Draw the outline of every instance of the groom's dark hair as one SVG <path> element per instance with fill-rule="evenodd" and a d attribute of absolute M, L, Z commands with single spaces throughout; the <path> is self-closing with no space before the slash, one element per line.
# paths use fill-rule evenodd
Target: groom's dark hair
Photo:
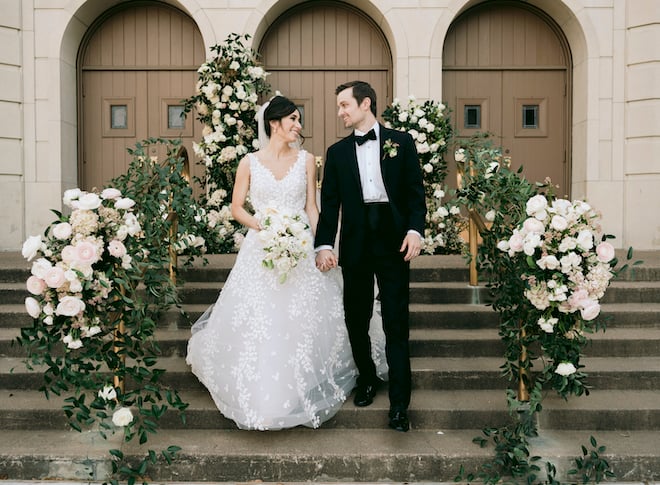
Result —
<path fill-rule="evenodd" d="M 353 98 L 354 96 L 359 106 L 365 98 L 369 98 L 371 102 L 370 108 L 372 113 L 377 117 L 377 99 L 375 90 L 367 82 L 356 80 L 339 85 L 335 91 L 335 95 L 336 95 L 348 88 L 352 88 Z"/>

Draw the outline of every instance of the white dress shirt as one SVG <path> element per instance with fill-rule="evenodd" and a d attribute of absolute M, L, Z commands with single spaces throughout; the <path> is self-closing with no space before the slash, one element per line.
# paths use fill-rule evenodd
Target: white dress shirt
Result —
<path fill-rule="evenodd" d="M 384 202 L 389 202 L 383 179 L 380 162 L 380 142 L 379 124 L 375 123 L 373 127 L 377 140 L 369 140 L 361 145 L 356 144 L 356 152 L 361 183 L 364 201 L 365 203 Z M 355 136 L 363 136 L 365 133 L 355 130 Z"/>

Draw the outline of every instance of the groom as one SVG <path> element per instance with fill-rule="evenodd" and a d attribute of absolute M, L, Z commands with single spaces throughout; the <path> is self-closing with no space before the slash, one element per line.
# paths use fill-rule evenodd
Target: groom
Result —
<path fill-rule="evenodd" d="M 377 122 L 376 93 L 367 82 L 353 81 L 336 87 L 338 114 L 346 127 L 354 129 L 353 133 L 330 147 L 327 152 L 321 195 L 321 210 L 315 240 L 317 251 L 316 263 L 320 270 L 325 271 L 340 264 L 343 272 L 345 318 L 353 354 L 359 373 L 354 401 L 356 406 L 370 406 L 382 381 L 377 377 L 368 334 L 374 299 L 374 275 L 378 285 L 386 344 L 386 355 L 389 368 L 389 427 L 404 432 L 409 430 L 408 408 L 411 394 L 411 373 L 409 351 L 409 283 L 410 261 L 420 253 L 426 210 L 422 175 L 414 142 L 409 134 L 387 128 Z M 341 224 L 338 261 L 333 249 L 341 211 Z"/>

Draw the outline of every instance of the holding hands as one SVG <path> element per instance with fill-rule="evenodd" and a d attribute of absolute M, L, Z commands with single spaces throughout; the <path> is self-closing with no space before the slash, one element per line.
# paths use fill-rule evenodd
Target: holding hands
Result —
<path fill-rule="evenodd" d="M 337 267 L 338 261 L 336 256 L 332 250 L 328 249 L 322 249 L 317 252 L 316 259 L 316 267 L 322 272 L 326 272 L 333 268 Z"/>

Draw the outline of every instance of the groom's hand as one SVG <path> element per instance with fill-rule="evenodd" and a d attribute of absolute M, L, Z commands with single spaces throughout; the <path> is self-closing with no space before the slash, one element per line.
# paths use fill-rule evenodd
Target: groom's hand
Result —
<path fill-rule="evenodd" d="M 409 261 L 416 257 L 420 255 L 421 249 L 421 239 L 419 235 L 414 232 L 409 232 L 404 239 L 404 240 L 400 249 L 401 254 L 405 252 L 404 259 L 405 261 Z"/>
<path fill-rule="evenodd" d="M 316 257 L 316 266 L 320 271 L 325 272 L 337 266 L 337 258 L 333 251 L 329 249 L 323 249 L 318 251 Z"/>

